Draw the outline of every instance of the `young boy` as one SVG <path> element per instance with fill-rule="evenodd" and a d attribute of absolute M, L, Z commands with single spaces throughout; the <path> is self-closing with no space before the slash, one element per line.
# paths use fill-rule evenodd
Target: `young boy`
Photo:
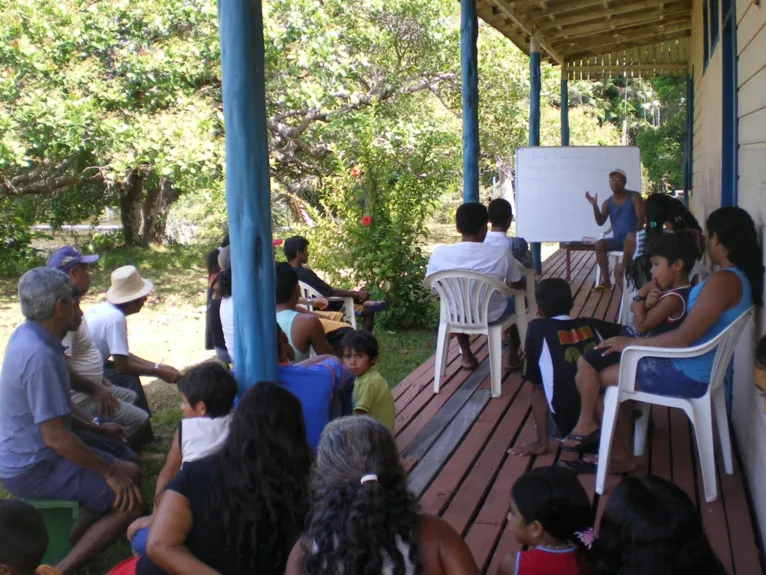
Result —
<path fill-rule="evenodd" d="M 523 238 L 515 237 L 509 237 L 508 232 L 513 221 L 513 213 L 511 204 L 506 199 L 498 198 L 490 202 L 488 208 L 488 215 L 491 226 L 491 230 L 487 233 L 484 243 L 492 245 L 498 245 L 511 250 L 513 256 L 516 260 L 527 268 L 532 268 L 532 261 L 527 242 Z"/>
<path fill-rule="evenodd" d="M 688 232 L 661 234 L 651 241 L 646 249 L 646 254 L 650 257 L 652 280 L 643 286 L 631 306 L 634 316 L 633 326 L 622 328 L 621 335 L 640 337 L 656 335 L 675 329 L 686 318 L 688 296 L 690 292 L 689 273 L 697 257 L 696 237 Z M 618 365 L 621 359 L 621 353 L 612 353 L 607 349 L 594 349 L 584 355 L 578 369 L 578 388 L 581 392 L 582 406 L 578 421 L 561 447 L 568 451 L 582 451 L 598 444 L 599 437 L 599 418 L 597 407 L 600 393 L 593 393 L 611 385 L 616 385 L 619 377 Z M 613 457 L 614 469 L 625 469 L 629 474 L 636 466 L 628 435 L 630 431 L 629 426 L 623 425 L 623 429 L 618 433 L 625 454 Z"/>
<path fill-rule="evenodd" d="M 569 316 L 574 304 L 570 287 L 566 280 L 559 278 L 543 279 L 536 287 L 537 313 L 539 318 L 529 323 L 526 339 L 526 354 L 523 370 L 523 380 L 532 385 L 530 399 L 538 435 L 537 441 L 509 450 L 512 455 L 541 455 L 547 453 L 549 448 L 549 412 L 557 429 L 556 436 L 566 436 L 576 424 L 580 409 L 580 398 L 575 382 L 578 359 L 605 338 L 617 335 L 621 326 L 590 318 L 579 318 L 573 319 Z"/>
<path fill-rule="evenodd" d="M 4 575 L 58 575 L 58 571 L 48 566 L 39 566 L 48 545 L 48 534 L 44 523 L 40 515 L 34 507 L 18 499 L 0 500 L 0 573 Z"/>
<path fill-rule="evenodd" d="M 369 415 L 380 422 L 393 432 L 396 414 L 393 396 L 386 381 L 380 374 L 375 364 L 379 354 L 378 342 L 372 333 L 362 330 L 348 333 L 343 340 L 344 363 L 346 368 L 356 379 L 354 385 L 354 408 L 353 413 L 357 415 Z"/>
<path fill-rule="evenodd" d="M 236 381 L 227 369 L 217 362 L 208 362 L 196 366 L 188 370 L 179 381 L 178 386 L 183 417 L 177 429 L 165 463 L 157 478 L 154 503 L 156 509 L 167 486 L 177 474 L 184 463 L 204 458 L 220 450 L 227 436 L 232 416 L 232 407 L 237 391 Z M 153 515 L 136 519 L 128 528 L 128 537 L 131 541 L 134 553 L 138 556 L 144 555 L 146 542 Z"/>

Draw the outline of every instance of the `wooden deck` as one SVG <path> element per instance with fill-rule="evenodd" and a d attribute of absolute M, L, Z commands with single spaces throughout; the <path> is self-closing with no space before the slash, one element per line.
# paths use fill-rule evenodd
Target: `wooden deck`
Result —
<path fill-rule="evenodd" d="M 449 349 L 447 374 L 439 394 L 433 394 L 433 356 L 393 389 L 397 410 L 396 437 L 408 474 L 410 487 L 419 498 L 424 512 L 440 515 L 464 537 L 483 572 L 494 575 L 504 555 L 520 549 L 508 528 L 506 519 L 512 483 L 529 468 L 548 465 L 574 455 L 557 450 L 545 456 L 533 458 L 510 457 L 506 451 L 514 445 L 534 440 L 536 430 L 519 373 L 504 378 L 501 397 L 492 400 L 490 396 L 486 341 L 482 336 L 472 345 L 481 366 L 473 373 L 462 371 L 455 341 Z M 714 549 L 732 575 L 762 574 L 762 562 L 743 478 L 735 461 L 735 475 L 726 475 L 719 460 L 719 500 L 711 504 L 705 503 L 696 453 L 688 422 L 682 412 L 654 406 L 653 427 L 639 473 L 649 473 L 669 479 L 684 489 L 697 504 Z M 576 302 L 572 316 L 588 316 L 615 321 L 620 300 L 620 292 L 590 293 L 594 278 L 595 255 L 591 252 L 572 253 L 571 287 Z M 564 250 L 559 250 L 544 263 L 544 277 L 566 277 Z M 594 497 L 594 508 L 600 513 L 610 492 L 620 478 L 609 477 L 606 494 Z M 582 475 L 581 481 L 588 492 L 594 496 L 595 475 Z"/>

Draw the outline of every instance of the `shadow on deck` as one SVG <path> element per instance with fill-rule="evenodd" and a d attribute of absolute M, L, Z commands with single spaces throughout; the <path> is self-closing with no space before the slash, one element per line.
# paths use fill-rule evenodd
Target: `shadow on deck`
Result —
<path fill-rule="evenodd" d="M 501 397 L 492 400 L 490 394 L 486 339 L 480 336 L 472 345 L 481 366 L 474 372 L 461 371 L 457 344 L 453 341 L 449 349 L 447 374 L 439 394 L 433 394 L 433 356 L 393 389 L 397 409 L 396 439 L 407 469 L 410 487 L 420 500 L 423 512 L 442 516 L 464 537 L 483 573 L 495 574 L 504 555 L 519 550 L 506 521 L 512 483 L 529 468 L 554 464 L 559 460 L 574 456 L 555 447 L 550 454 L 534 458 L 523 458 L 506 455 L 509 447 L 534 440 L 535 429 L 526 393 L 522 393 L 522 382 L 519 373 L 504 378 Z M 648 473 L 671 480 L 686 491 L 699 508 L 706 531 L 717 554 L 730 574 L 745 575 L 761 573 L 761 560 L 743 477 L 736 460 L 734 476 L 725 474 L 717 451 L 719 499 L 711 504 L 705 503 L 696 451 L 689 424 L 682 411 L 653 406 L 653 423 L 645 455 L 641 457 L 639 474 Z M 615 320 L 620 302 L 620 292 L 592 293 L 595 259 L 593 252 L 572 253 L 570 282 L 575 302 L 572 316 Z M 590 495 L 599 516 L 611 490 L 620 479 L 609 476 L 604 496 L 594 496 L 595 475 L 581 475 L 581 482 Z M 567 277 L 564 250 L 559 250 L 544 263 L 544 277 Z"/>

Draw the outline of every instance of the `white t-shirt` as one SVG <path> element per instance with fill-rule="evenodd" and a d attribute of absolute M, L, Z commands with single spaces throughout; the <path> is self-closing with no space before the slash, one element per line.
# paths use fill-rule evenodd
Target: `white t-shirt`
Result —
<path fill-rule="evenodd" d="M 87 321 L 84 317 L 80 327 L 76 332 L 68 332 L 62 341 L 70 368 L 75 374 L 88 381 L 98 384 L 102 383 L 104 375 L 104 361 L 101 354 L 92 339 Z"/>
<path fill-rule="evenodd" d="M 219 310 L 219 315 L 226 348 L 233 365 L 235 363 L 234 348 L 234 336 L 233 299 L 231 296 L 222 298 Z"/>
<path fill-rule="evenodd" d="M 85 315 L 91 334 L 92 340 L 99 352 L 104 362 L 110 357 L 116 355 L 129 356 L 127 325 L 126 317 L 119 308 L 110 303 L 105 301 L 87 311 Z"/>
<path fill-rule="evenodd" d="M 508 285 L 521 281 L 523 276 L 519 265 L 507 248 L 476 242 L 461 242 L 453 245 L 440 245 L 435 248 L 429 260 L 427 269 L 426 276 L 442 271 L 453 270 L 464 270 L 482 273 L 503 281 Z M 507 302 L 505 298 L 497 292 L 493 292 L 490 299 L 487 318 L 489 322 L 495 321 L 501 317 L 506 310 Z"/>
<path fill-rule="evenodd" d="M 484 243 L 488 245 L 492 245 L 502 247 L 509 250 L 512 250 L 512 244 L 511 239 L 505 232 L 497 231 L 489 231 L 485 238 Z"/>

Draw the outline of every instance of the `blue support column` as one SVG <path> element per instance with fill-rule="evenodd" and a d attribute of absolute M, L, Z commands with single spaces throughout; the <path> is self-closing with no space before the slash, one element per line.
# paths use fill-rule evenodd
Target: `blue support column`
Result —
<path fill-rule="evenodd" d="M 232 260 L 235 333 L 236 376 L 240 395 L 250 386 L 261 380 L 276 380 L 275 292 L 271 226 L 269 162 L 266 122 L 263 29 L 261 0 L 226 0 L 217 3 L 220 29 L 226 160 L 226 192 Z"/>
<path fill-rule="evenodd" d="M 539 146 L 540 142 L 540 104 L 541 82 L 541 64 L 540 41 L 539 37 L 536 33 L 532 38 L 530 44 L 530 101 L 529 124 L 529 146 Z M 531 243 L 530 249 L 535 273 L 542 273 L 541 248 L 541 243 Z"/>
<path fill-rule="evenodd" d="M 477 49 L 478 27 L 478 22 L 476 10 L 476 0 L 461 0 L 461 22 L 460 35 L 462 86 L 463 153 L 463 173 L 464 181 L 463 202 L 479 202 L 479 137 L 478 114 L 478 53 Z"/>
<path fill-rule="evenodd" d="M 568 86 L 567 69 L 566 64 L 562 64 L 561 89 L 561 94 L 560 98 L 561 102 L 561 146 L 570 146 L 569 135 L 569 117 L 568 94 Z"/>

